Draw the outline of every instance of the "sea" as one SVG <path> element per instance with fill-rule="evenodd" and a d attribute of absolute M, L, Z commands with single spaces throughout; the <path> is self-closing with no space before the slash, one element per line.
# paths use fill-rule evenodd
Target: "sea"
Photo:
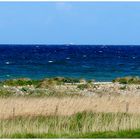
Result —
<path fill-rule="evenodd" d="M 92 79 L 98 81 L 111 81 L 117 77 L 130 76 L 140 76 L 140 46 L 131 45 L 74 45 L 67 44 L 63 45 L 0 45 L 0 80 L 27 77 L 33 79 L 42 79 L 48 77 L 68 77 L 77 78 Z"/>

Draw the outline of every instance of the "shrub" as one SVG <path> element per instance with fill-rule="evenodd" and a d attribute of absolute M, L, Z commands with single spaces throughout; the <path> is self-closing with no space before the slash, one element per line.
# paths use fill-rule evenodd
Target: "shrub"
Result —
<path fill-rule="evenodd" d="M 20 86 L 33 85 L 37 85 L 39 82 L 39 80 L 32 80 L 28 78 L 20 78 L 18 79 L 12 79 L 6 80 L 1 82 L 2 85 L 15 86 Z"/>
<path fill-rule="evenodd" d="M 61 80 L 65 83 L 80 83 L 80 80 L 75 78 L 64 78 Z"/>
<path fill-rule="evenodd" d="M 60 77 L 57 77 L 53 78 L 46 78 L 40 81 L 38 85 L 37 86 L 37 87 L 42 88 L 47 88 L 57 85 L 61 85 L 65 83 L 78 83 L 81 81 L 79 79 L 69 78 Z"/>
<path fill-rule="evenodd" d="M 115 82 L 119 82 L 121 84 L 140 84 L 140 77 L 136 77 L 138 76 L 134 77 L 129 76 L 127 77 L 117 78 L 112 81 Z"/>
<path fill-rule="evenodd" d="M 81 90 L 87 89 L 92 87 L 92 84 L 88 83 L 86 84 L 81 84 L 77 85 L 77 89 L 78 88 Z"/>
<path fill-rule="evenodd" d="M 7 97 L 13 95 L 13 93 L 5 89 L 0 89 L 0 97 Z"/>
<path fill-rule="evenodd" d="M 128 87 L 124 86 L 119 88 L 122 90 L 124 90 Z"/>

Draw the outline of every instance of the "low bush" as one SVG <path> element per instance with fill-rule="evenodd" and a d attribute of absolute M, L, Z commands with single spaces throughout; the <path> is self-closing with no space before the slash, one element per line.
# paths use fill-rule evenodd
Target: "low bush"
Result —
<path fill-rule="evenodd" d="M 15 86 L 21 86 L 32 85 L 36 85 L 41 81 L 37 80 L 32 80 L 28 78 L 20 78 L 18 79 L 11 79 L 3 81 L 1 81 L 1 85 Z"/>
<path fill-rule="evenodd" d="M 135 77 L 129 76 L 127 77 L 123 77 L 114 79 L 113 82 L 117 82 L 121 84 L 140 84 L 140 77 L 136 76 Z"/>
<path fill-rule="evenodd" d="M 81 90 L 87 89 L 92 87 L 92 84 L 90 83 L 86 83 L 88 84 L 81 84 L 77 85 L 77 88 Z"/>
<path fill-rule="evenodd" d="M 67 83 L 72 83 L 70 84 L 78 83 L 81 81 L 79 79 L 69 78 L 60 77 L 56 77 L 54 78 L 46 78 L 40 81 L 38 85 L 37 86 L 37 87 L 42 88 L 47 88 L 57 85 L 61 85 Z"/>

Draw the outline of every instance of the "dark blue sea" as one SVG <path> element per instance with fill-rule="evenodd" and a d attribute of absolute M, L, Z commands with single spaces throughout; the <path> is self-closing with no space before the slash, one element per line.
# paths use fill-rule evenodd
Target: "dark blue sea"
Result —
<path fill-rule="evenodd" d="M 59 76 L 70 77 L 90 79 L 94 79 L 97 81 L 110 81 L 116 77 L 129 76 L 129 75 L 134 76 L 140 76 L 140 46 L 122 46 L 94 45 L 0 45 L 0 80 L 8 79 L 12 78 L 27 77 L 34 79 L 41 79 L 47 77 L 54 77 Z"/>

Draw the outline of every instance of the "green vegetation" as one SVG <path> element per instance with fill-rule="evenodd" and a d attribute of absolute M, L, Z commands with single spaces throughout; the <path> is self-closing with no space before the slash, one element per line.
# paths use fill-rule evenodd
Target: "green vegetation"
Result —
<path fill-rule="evenodd" d="M 52 86 L 53 87 L 43 88 L 32 88 L 24 86 L 20 88 L 11 87 L 3 88 L 5 87 L 0 87 L 0 97 L 5 98 L 13 96 L 20 96 L 24 97 L 22 96 L 31 97 L 63 97 L 67 96 L 71 97 L 76 96 L 81 96 L 77 93 L 71 94 L 67 94 L 67 92 L 65 91 L 60 91 L 57 89 L 56 89 Z"/>
<path fill-rule="evenodd" d="M 87 89 L 93 87 L 92 83 L 88 83 L 84 84 L 81 84 L 77 85 L 77 88 L 81 90 Z"/>
<path fill-rule="evenodd" d="M 27 78 L 11 79 L 3 81 L 0 82 L 0 97 L 8 97 L 13 95 L 16 96 L 36 96 L 40 97 L 41 96 L 56 96 L 60 97 L 69 95 L 70 96 L 76 95 L 76 93 L 72 95 L 66 93 L 67 90 L 65 88 L 65 91 L 58 88 L 59 86 L 68 84 L 75 85 L 78 83 L 80 84 L 85 83 L 87 83 L 87 86 L 91 85 L 91 81 L 89 80 L 85 81 L 87 80 L 82 79 L 70 78 L 59 77 L 55 77 L 53 78 L 47 78 L 40 80 L 34 80 Z M 79 88 L 80 90 L 80 87 Z M 72 91 L 71 92 L 72 94 Z"/>
<path fill-rule="evenodd" d="M 121 90 L 123 90 L 127 89 L 127 86 L 124 86 L 120 87 Z"/>
<path fill-rule="evenodd" d="M 32 97 L 37 96 L 37 97 L 48 96 L 62 97 L 63 96 L 80 96 L 84 95 L 87 93 L 91 94 L 90 93 L 92 92 L 100 94 L 109 93 L 110 90 L 108 86 L 105 87 L 105 85 L 103 86 L 100 84 L 94 84 L 94 81 L 92 80 L 79 79 L 73 78 L 56 77 L 52 78 L 47 78 L 38 80 L 34 80 L 27 78 L 11 79 L 3 81 L 0 82 L 0 97 L 19 96 L 28 96 Z M 140 84 L 140 78 L 138 77 L 124 77 L 113 80 L 113 82 L 117 82 L 121 84 L 125 84 L 124 86 L 120 85 L 118 86 L 117 84 L 116 88 L 118 91 L 119 92 L 121 91 L 119 90 L 124 90 L 126 89 L 130 91 L 129 85 L 125 85 L 128 84 Z M 138 93 L 139 88 L 140 87 L 136 87 Z M 88 91 L 85 93 L 84 89 Z"/>
<path fill-rule="evenodd" d="M 67 134 L 58 135 L 60 134 L 56 134 L 40 133 L 19 133 L 13 134 L 7 137 L 5 136 L 6 137 L 3 136 L 4 139 L 5 137 L 7 138 L 140 138 L 140 129 L 137 130 L 133 130 L 121 131 L 112 132 L 114 131 L 102 132 L 95 132 L 80 134 L 70 135 L 66 133 Z"/>
<path fill-rule="evenodd" d="M 0 97 L 8 97 L 12 95 L 10 91 L 3 88 L 1 88 L 0 91 Z"/>
<path fill-rule="evenodd" d="M 113 80 L 113 82 L 117 82 L 121 84 L 140 84 L 140 77 L 136 76 L 136 77 L 129 76 L 127 77 L 117 78 Z"/>
<path fill-rule="evenodd" d="M 73 138 L 96 138 L 101 137 L 99 138 L 118 137 L 126 138 L 129 137 L 140 137 L 140 118 L 138 115 L 134 115 L 123 113 L 115 113 L 117 114 L 110 113 L 99 113 L 85 112 L 81 112 L 83 113 L 78 113 L 71 116 L 56 116 L 56 114 L 52 114 L 51 116 L 44 117 L 46 116 L 31 116 L 13 117 L 9 119 L 1 120 L 0 121 L 0 137 L 3 138 L 56 138 L 60 138 L 64 137 Z"/>
<path fill-rule="evenodd" d="M 0 82 L 0 85 L 16 86 L 20 86 L 33 85 L 39 87 L 47 87 L 51 85 L 59 85 L 67 83 L 72 83 L 72 84 L 76 83 L 80 83 L 81 81 L 81 79 L 71 78 L 57 77 L 53 77 L 55 78 L 47 78 L 40 80 L 32 80 L 28 78 L 27 78 L 11 79 L 3 81 Z"/>
<path fill-rule="evenodd" d="M 20 78 L 18 79 L 11 79 L 3 81 L 0 82 L 1 85 L 14 86 L 20 86 L 33 85 L 38 85 L 40 81 L 41 80 L 32 80 L 28 78 Z"/>
<path fill-rule="evenodd" d="M 15 86 L 20 86 L 33 85 L 39 87 L 45 87 L 45 88 L 51 85 L 61 85 L 66 83 L 70 83 L 72 84 L 85 82 L 86 84 L 86 82 L 89 83 L 93 82 L 90 80 L 81 79 L 64 77 L 56 77 L 52 78 L 47 78 L 40 80 L 34 80 L 27 78 L 11 79 L 10 79 L 3 81 L 0 82 L 0 85 Z"/>
<path fill-rule="evenodd" d="M 83 82 L 84 80 L 83 79 L 69 78 L 60 77 L 56 77 L 54 78 L 46 78 L 40 81 L 37 87 L 46 88 L 53 87 L 51 86 L 57 85 L 61 85 L 70 83 L 71 84 L 79 83 Z M 85 81 L 85 82 L 89 82 L 87 81 Z"/>

